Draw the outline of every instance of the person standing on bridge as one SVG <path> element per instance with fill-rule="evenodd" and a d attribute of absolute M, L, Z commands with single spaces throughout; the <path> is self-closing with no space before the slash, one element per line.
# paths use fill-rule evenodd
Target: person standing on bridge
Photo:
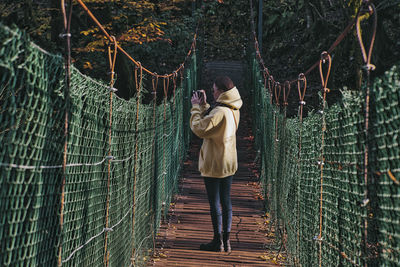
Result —
<path fill-rule="evenodd" d="M 190 123 L 191 130 L 199 137 L 203 139 L 203 143 L 200 151 L 198 167 L 202 177 L 204 177 L 204 181 L 210 206 L 211 217 L 214 233 L 213 240 L 209 243 L 200 245 L 200 250 L 213 251 L 223 251 L 230 252 L 231 249 L 229 237 L 231 229 L 232 219 L 232 206 L 230 194 L 233 176 L 236 172 L 238 167 L 237 159 L 236 140 L 236 132 L 238 127 L 240 116 L 239 110 L 243 104 L 238 90 L 234 85 L 231 79 L 226 76 L 218 76 L 214 82 L 212 91 L 216 104 L 212 110 L 206 100 L 206 95 L 204 90 L 196 91 L 191 100 L 192 105 Z"/>

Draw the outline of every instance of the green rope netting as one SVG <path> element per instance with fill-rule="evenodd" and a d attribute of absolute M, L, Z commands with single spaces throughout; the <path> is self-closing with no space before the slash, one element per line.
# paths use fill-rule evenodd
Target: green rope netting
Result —
<path fill-rule="evenodd" d="M 374 80 L 371 87 L 370 127 L 367 141 L 365 137 L 365 99 L 364 92 L 353 92 L 344 88 L 342 101 L 320 112 L 311 113 L 300 123 L 299 118 L 284 118 L 284 112 L 271 103 L 269 92 L 264 86 L 263 77 L 255 57 L 250 60 L 249 73 L 250 85 L 252 89 L 253 124 L 256 146 L 260 155 L 261 180 L 264 190 L 266 208 L 270 213 L 277 228 L 282 230 L 291 264 L 299 266 L 318 266 L 320 262 L 322 266 L 394 266 L 400 266 L 400 97 L 400 67 L 395 66 L 381 77 Z M 369 148 L 368 187 L 364 181 L 364 149 L 367 144 Z M 321 165 L 322 163 L 322 224 L 320 237 Z M 325 116 L 326 129 L 322 146 L 322 116 Z M 365 247 L 364 224 L 365 219 L 368 223 L 367 232 L 367 247 Z M 368 189 L 368 199 L 363 193 Z"/>
<path fill-rule="evenodd" d="M 99 266 L 108 261 L 110 266 L 144 265 L 155 241 L 161 218 L 167 214 L 172 196 L 177 188 L 178 177 L 190 140 L 190 129 L 188 125 L 191 93 L 197 86 L 197 68 L 196 55 L 192 56 L 180 83 L 179 76 L 175 95 L 161 104 L 139 104 L 139 119 L 136 123 L 137 101 L 141 101 L 139 95 L 127 102 L 114 95 L 112 105 L 111 145 L 109 145 L 110 103 L 109 86 L 85 76 L 72 66 L 71 83 L 68 99 L 64 96 L 65 75 L 63 58 L 48 53 L 36 46 L 20 30 L 0 25 L 0 145 L 0 266 L 56 266 L 60 259 L 63 266 Z M 68 110 L 67 162 L 66 171 L 63 171 L 65 114 Z M 61 208 L 63 219 L 62 227 L 60 223 Z M 144 74 L 143 79 L 152 79 Z M 107 217 L 107 198 L 109 202 Z M 110 149 L 111 158 L 107 157 Z"/>

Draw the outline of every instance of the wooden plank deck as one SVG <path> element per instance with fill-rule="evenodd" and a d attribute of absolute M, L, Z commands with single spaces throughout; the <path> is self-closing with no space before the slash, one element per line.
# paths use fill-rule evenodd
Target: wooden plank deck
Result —
<path fill-rule="evenodd" d="M 180 194 L 176 196 L 166 222 L 162 224 L 157 238 L 155 255 L 149 263 L 149 266 L 278 266 L 277 262 L 271 259 L 277 252 L 265 248 L 275 246 L 274 230 L 266 226 L 266 219 L 263 210 L 263 201 L 257 196 L 260 191 L 254 161 L 256 154 L 253 149 L 249 119 L 243 116 L 238 133 L 238 145 L 239 169 L 234 178 L 231 191 L 233 210 L 233 217 L 231 237 L 232 253 L 220 252 L 206 252 L 199 249 L 200 244 L 209 242 L 212 238 L 212 226 L 209 211 L 209 206 L 203 181 L 197 169 L 197 160 L 201 142 L 198 138 L 194 137 L 193 144 L 188 159 L 185 163 L 180 186 Z"/>

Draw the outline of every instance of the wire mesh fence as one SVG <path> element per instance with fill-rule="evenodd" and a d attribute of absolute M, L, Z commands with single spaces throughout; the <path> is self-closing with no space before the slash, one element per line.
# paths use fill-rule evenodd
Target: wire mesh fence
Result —
<path fill-rule="evenodd" d="M 253 123 L 256 146 L 260 154 L 261 180 L 265 196 L 265 204 L 275 223 L 282 233 L 281 237 L 290 256 L 290 264 L 298 266 L 400 266 L 400 149 L 399 145 L 400 131 L 400 69 L 398 65 L 373 81 L 371 89 L 370 124 L 367 136 L 365 132 L 365 90 L 357 92 L 342 88 L 343 100 L 322 111 L 311 112 L 302 122 L 299 118 L 284 118 L 284 108 L 274 104 L 254 53 L 249 60 L 249 86 L 252 90 Z M 368 185 L 364 179 L 364 161 L 366 145 L 369 149 L 368 160 Z"/>
<path fill-rule="evenodd" d="M 118 266 L 143 265 L 153 246 L 162 216 L 168 212 L 172 194 L 176 191 L 179 173 L 190 139 L 190 133 L 188 125 L 191 91 L 197 87 L 197 68 L 196 55 L 192 55 L 178 83 L 173 97 L 167 98 L 158 106 L 154 101 L 148 104 L 140 103 L 140 94 L 128 101 L 113 96 L 111 114 L 109 86 L 85 76 L 72 66 L 71 83 L 68 99 L 64 96 L 65 76 L 63 58 L 46 52 L 34 45 L 24 33 L 18 29 L 0 25 L 0 189 L 0 265 L 7 266 L 76 266 L 103 265 Z M 68 115 L 68 134 L 64 135 L 66 111 Z M 152 78 L 143 74 L 143 80 Z M 63 165 L 64 155 L 68 161 Z M 66 141 L 66 154 L 63 148 Z"/>

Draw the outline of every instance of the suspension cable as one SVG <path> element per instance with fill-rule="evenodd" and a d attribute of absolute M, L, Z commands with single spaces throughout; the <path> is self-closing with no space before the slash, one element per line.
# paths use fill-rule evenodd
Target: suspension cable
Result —
<path fill-rule="evenodd" d="M 365 109 L 364 130 L 365 137 L 364 156 L 364 199 L 361 206 L 366 208 L 366 214 L 364 215 L 363 236 L 363 249 L 365 260 L 368 256 L 368 211 L 370 206 L 369 193 L 368 189 L 369 183 L 368 160 L 369 154 L 369 123 L 370 101 L 370 91 L 371 89 L 370 72 L 376 69 L 375 65 L 371 64 L 371 60 L 372 52 L 376 35 L 377 27 L 377 14 L 375 6 L 369 1 L 363 1 L 363 7 L 362 5 L 363 12 L 368 13 L 374 16 L 372 36 L 370 42 L 369 50 L 367 55 L 365 48 L 362 38 L 361 29 L 361 19 L 360 15 L 357 19 L 356 30 L 357 28 L 357 35 L 363 58 L 365 64 L 363 68 L 366 73 Z M 367 261 L 366 259 L 363 266 L 367 266 Z"/>
<path fill-rule="evenodd" d="M 65 69 L 65 81 L 64 96 L 66 103 L 65 107 L 64 124 L 64 142 L 63 161 L 62 165 L 63 171 L 63 177 L 61 187 L 61 197 L 60 218 L 61 240 L 63 236 L 62 234 L 64 221 L 65 187 L 67 174 L 66 171 L 67 165 L 68 141 L 69 111 L 69 95 L 71 80 L 71 37 L 70 30 L 72 14 L 72 0 L 68 0 L 68 15 L 65 8 L 65 4 L 64 0 L 61 0 L 61 9 L 63 17 L 64 29 L 64 33 L 59 36 L 66 38 L 65 45 L 64 59 Z M 58 255 L 58 266 L 62 266 L 62 239 L 59 244 Z"/>

